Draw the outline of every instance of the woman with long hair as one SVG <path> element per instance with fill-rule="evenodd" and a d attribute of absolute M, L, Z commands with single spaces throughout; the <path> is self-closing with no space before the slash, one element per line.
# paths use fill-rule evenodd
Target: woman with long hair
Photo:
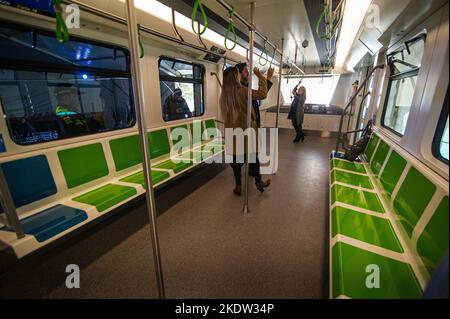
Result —
<path fill-rule="evenodd" d="M 302 127 L 304 119 L 304 107 L 306 100 L 306 88 L 303 86 L 298 87 L 300 88 L 295 87 L 292 93 L 294 97 L 289 114 L 288 119 L 291 119 L 294 128 L 296 132 L 296 137 L 293 142 L 297 143 L 301 140 L 303 143 L 305 136 Z"/>
<path fill-rule="evenodd" d="M 220 98 L 220 106 L 222 115 L 225 125 L 225 129 L 242 129 L 244 132 L 247 128 L 248 90 L 240 82 L 240 75 L 239 70 L 235 67 L 230 67 L 225 70 L 223 74 L 223 86 Z M 234 174 L 236 186 L 233 192 L 240 197 L 242 191 L 241 172 L 241 168 L 246 161 L 257 154 L 258 128 L 254 111 L 252 107 L 251 122 L 251 127 L 253 130 L 254 143 L 249 139 L 249 135 L 244 135 L 244 146 L 242 151 L 239 147 L 235 136 L 232 140 L 226 140 L 226 149 L 227 153 L 233 156 L 233 162 L 231 165 Z M 267 80 L 256 67 L 253 72 L 259 78 L 259 86 L 258 90 L 252 90 L 252 100 L 264 100 L 267 96 Z M 250 161 L 249 166 L 249 173 L 255 180 L 257 189 L 261 192 L 270 185 L 270 180 L 263 182 L 258 165 Z M 250 148 L 254 145 L 256 147 Z"/>

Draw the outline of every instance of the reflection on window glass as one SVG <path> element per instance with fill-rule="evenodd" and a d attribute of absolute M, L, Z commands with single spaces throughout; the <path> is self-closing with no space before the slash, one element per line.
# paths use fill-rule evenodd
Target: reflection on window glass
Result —
<path fill-rule="evenodd" d="M 442 157 L 448 161 L 449 159 L 449 119 L 447 116 L 447 120 L 443 135 L 442 136 L 440 146 L 440 153 Z"/>
<path fill-rule="evenodd" d="M 162 58 L 159 64 L 160 82 L 161 98 L 163 118 L 166 121 L 178 120 L 187 118 L 200 116 L 204 113 L 203 90 L 203 83 L 204 69 L 202 66 L 168 58 Z"/>
<path fill-rule="evenodd" d="M 134 126 L 134 111 L 132 102 L 131 83 L 128 53 L 124 49 L 106 44 L 82 40 L 74 36 L 65 44 L 59 43 L 53 33 L 24 26 L 0 23 L 0 103 L 13 141 L 18 144 L 25 145 L 92 134 Z"/>
<path fill-rule="evenodd" d="M 17 144 L 24 145 L 73 137 L 129 127 L 134 121 L 131 105 L 130 82 L 129 78 L 115 78 L 91 76 L 84 74 L 79 75 L 28 71 L 8 70 L 0 70 L 0 101 L 13 139 Z"/>
<path fill-rule="evenodd" d="M 425 37 L 420 37 L 409 43 L 409 53 L 406 47 L 396 52 L 390 56 L 388 62 L 390 67 L 391 73 L 388 91 L 388 96 L 383 117 L 383 125 L 403 136 L 405 132 L 412 104 L 425 45 Z"/>

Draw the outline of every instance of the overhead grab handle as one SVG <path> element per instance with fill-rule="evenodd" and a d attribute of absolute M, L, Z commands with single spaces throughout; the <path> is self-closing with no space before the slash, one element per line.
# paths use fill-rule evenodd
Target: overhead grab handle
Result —
<path fill-rule="evenodd" d="M 268 40 L 267 41 L 267 36 L 264 41 L 264 48 L 262 52 L 261 53 L 259 60 L 259 64 L 263 66 L 267 65 L 268 61 L 268 58 L 266 45 Z M 264 65 L 261 61 L 263 58 L 263 54 L 267 55 L 266 56 Z"/>
<path fill-rule="evenodd" d="M 237 35 L 234 24 L 233 17 L 235 13 L 234 8 L 233 6 L 229 12 L 229 23 L 225 36 L 224 44 L 226 49 L 231 51 L 236 47 L 238 42 Z M 229 38 L 231 32 L 233 35 L 233 45 L 232 47 L 228 47 L 228 44 L 227 44 L 230 39 Z"/>
<path fill-rule="evenodd" d="M 137 24 L 138 37 L 139 43 L 140 53 L 140 57 L 141 59 L 144 58 L 145 54 L 145 50 L 141 39 L 141 33 L 140 35 L 141 25 L 139 24 Z"/>
<path fill-rule="evenodd" d="M 273 62 L 275 58 L 277 50 L 277 48 L 275 45 L 274 49 L 270 63 L 269 68 L 270 69 L 272 68 Z"/>
<path fill-rule="evenodd" d="M 328 1 L 325 1 L 323 10 L 317 22 L 316 27 L 316 33 L 320 39 L 325 40 L 330 40 L 332 37 L 332 29 L 330 26 L 330 24 L 332 13 L 329 9 Z M 325 34 L 321 33 L 320 29 L 321 23 L 325 20 Z M 326 17 L 327 19 L 326 21 L 325 19 Z"/>
<path fill-rule="evenodd" d="M 202 35 L 206 32 L 208 25 L 208 21 L 206 13 L 203 6 L 201 2 L 201 0 L 194 0 L 194 5 L 191 18 L 191 24 L 193 32 L 200 36 L 201 35 Z M 198 24 L 198 30 L 195 29 L 195 23 L 197 14 L 199 9 L 203 19 L 203 28 L 204 29 L 200 30 L 200 24 Z"/>
<path fill-rule="evenodd" d="M 63 10 L 62 9 L 61 0 L 52 0 L 53 7 L 55 12 L 56 24 L 56 36 L 57 40 L 61 43 L 66 43 L 69 39 L 69 33 L 68 28 L 62 15 Z"/>

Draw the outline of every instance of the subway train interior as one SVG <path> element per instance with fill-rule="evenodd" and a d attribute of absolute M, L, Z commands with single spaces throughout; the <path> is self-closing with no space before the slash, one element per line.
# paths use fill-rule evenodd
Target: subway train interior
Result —
<path fill-rule="evenodd" d="M 449 199 L 449 2 L 440 0 L 0 0 L 0 299 L 9 299 L 375 299 L 448 299 Z M 237 147 L 228 147 L 245 129 L 243 146 L 250 146 L 250 130 L 256 127 L 257 148 L 245 150 L 237 166 Z"/>

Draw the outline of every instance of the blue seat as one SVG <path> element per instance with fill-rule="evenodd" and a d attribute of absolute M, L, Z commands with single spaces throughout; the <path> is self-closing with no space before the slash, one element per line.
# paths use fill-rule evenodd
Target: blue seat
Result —
<path fill-rule="evenodd" d="M 21 221 L 22 226 L 25 234 L 34 236 L 38 242 L 43 242 L 86 220 L 88 217 L 85 211 L 62 205 L 57 205 L 25 219 Z M 7 231 L 13 231 L 11 227 L 3 229 Z"/>

